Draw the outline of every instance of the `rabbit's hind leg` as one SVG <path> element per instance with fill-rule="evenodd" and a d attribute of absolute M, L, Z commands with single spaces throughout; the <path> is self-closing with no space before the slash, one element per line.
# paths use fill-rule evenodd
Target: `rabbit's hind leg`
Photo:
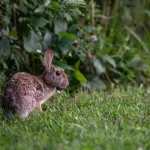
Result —
<path fill-rule="evenodd" d="M 28 117 L 29 113 L 29 111 L 25 111 L 20 113 L 19 112 L 19 117 L 24 119 Z"/>
<path fill-rule="evenodd" d="M 19 116 L 22 118 L 27 118 L 31 112 L 35 109 L 36 105 L 36 99 L 32 96 L 24 96 L 26 97 L 22 97 L 21 103 L 18 111 L 19 112 Z"/>

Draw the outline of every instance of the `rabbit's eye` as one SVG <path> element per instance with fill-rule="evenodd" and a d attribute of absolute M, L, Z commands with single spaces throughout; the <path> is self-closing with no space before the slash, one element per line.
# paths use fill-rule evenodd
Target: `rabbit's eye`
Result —
<path fill-rule="evenodd" d="M 60 72 L 58 71 L 57 71 L 54 73 L 58 76 L 60 76 Z"/>

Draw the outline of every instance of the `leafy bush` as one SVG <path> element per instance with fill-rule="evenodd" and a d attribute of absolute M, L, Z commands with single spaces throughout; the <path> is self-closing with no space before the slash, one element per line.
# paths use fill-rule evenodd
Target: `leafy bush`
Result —
<path fill-rule="evenodd" d="M 149 28 L 149 10 L 150 6 L 148 2 L 135 1 L 136 3 L 128 1 L 108 1 L 110 0 L 93 2 L 95 1 L 86 1 L 86 5 L 84 0 L 66 0 L 62 1 L 58 0 L 36 1 L 32 0 L 20 1 L 1 0 L 0 15 L 2 19 L 0 37 L 0 57 L 1 55 L 0 63 L 1 71 L 4 72 L 7 77 L 11 76 L 15 71 L 26 71 L 36 75 L 42 72 L 43 68 L 42 63 L 43 52 L 49 48 L 52 48 L 54 55 L 54 64 L 63 68 L 68 75 L 70 82 L 71 88 L 76 88 L 80 86 L 84 86 L 90 88 L 100 89 L 105 88 L 107 83 L 112 86 L 115 84 L 126 83 L 141 83 L 148 84 L 150 72 L 148 66 L 150 65 L 149 56 L 149 50 L 150 46 L 149 41 L 150 37 Z"/>
<path fill-rule="evenodd" d="M 73 76 L 81 83 L 87 80 L 84 79 L 87 78 L 88 84 L 86 85 L 90 85 L 90 88 L 94 88 L 99 89 L 104 88 L 106 83 L 113 85 L 113 83 L 119 84 L 122 83 L 145 83 L 149 77 L 149 73 L 148 64 L 143 59 L 147 57 L 141 55 L 144 53 L 134 46 L 130 45 L 130 41 L 132 37 L 129 34 L 127 30 L 123 29 L 119 29 L 118 32 L 113 32 L 111 36 L 106 37 L 104 36 L 105 32 L 102 26 L 92 27 L 87 26 L 83 26 L 80 31 L 76 33 L 76 40 L 74 40 L 73 44 L 68 52 L 71 57 L 71 61 L 70 63 L 68 59 L 69 65 L 73 61 L 72 66 L 74 65 L 73 63 L 77 62 L 75 66 L 80 63 L 80 67 L 76 67 L 83 73 L 85 77 L 78 78 L 78 76 Z M 114 41 L 111 37 L 112 35 L 114 39 L 120 37 L 120 39 Z M 73 28 L 70 28 L 71 33 Z M 110 30 L 115 30 L 114 28 Z"/>
<path fill-rule="evenodd" d="M 110 85 L 114 86 L 114 84 L 122 83 L 139 84 L 143 83 L 148 85 L 150 76 L 149 67 L 150 62 L 149 51 L 150 46 L 148 41 L 150 34 L 147 32 L 149 27 L 149 21 L 148 21 L 150 16 L 148 14 L 150 6 L 148 2 L 137 1 L 134 3 L 130 1 L 104 1 L 102 4 L 104 12 L 103 13 L 99 12 L 100 8 L 96 6 L 94 11 L 90 12 L 87 18 L 88 24 L 96 24 L 96 26 L 87 26 L 83 25 L 81 29 L 81 26 L 75 29 L 80 31 L 76 33 L 76 37 L 75 46 L 71 48 L 70 53 L 74 53 L 72 58 L 76 57 L 76 60 L 80 60 L 81 67 L 79 68 L 89 82 L 88 86 L 93 88 L 100 89 L 105 87 L 106 83 Z M 92 13 L 95 11 L 95 22 L 93 22 Z M 139 19 L 141 19 L 137 17 L 146 18 L 141 20 L 139 25 Z M 73 33 L 76 31 L 69 30 Z M 88 10 L 91 6 L 91 3 L 88 8 Z M 104 5 L 108 3 L 110 5 Z M 139 14 L 137 12 L 140 10 Z M 104 8 L 109 7 L 111 8 Z"/>
<path fill-rule="evenodd" d="M 42 57 L 44 51 L 51 47 L 54 51 L 55 58 L 59 61 L 63 57 L 59 54 L 59 50 L 64 50 L 68 47 L 68 43 L 70 43 L 75 37 L 66 32 L 68 28 L 68 24 L 72 21 L 77 19 L 80 14 L 81 17 L 82 13 L 79 9 L 84 7 L 86 3 L 82 0 L 70 1 L 65 0 L 63 1 L 58 0 L 52 1 L 33 1 L 35 0 L 20 1 L 12 0 L 14 1 L 5 0 L 0 1 L 0 16 L 2 21 L 0 25 L 0 55 L 1 57 L 0 62 L 1 70 L 4 71 L 7 76 L 11 76 L 14 72 L 19 71 L 25 71 L 29 72 L 33 74 L 39 74 L 43 70 L 43 66 L 41 65 Z"/>

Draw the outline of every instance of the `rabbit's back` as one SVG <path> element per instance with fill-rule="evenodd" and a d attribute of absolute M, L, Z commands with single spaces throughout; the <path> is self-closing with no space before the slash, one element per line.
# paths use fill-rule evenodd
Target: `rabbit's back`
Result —
<path fill-rule="evenodd" d="M 33 76 L 29 74 L 22 72 L 18 72 L 20 73 L 17 73 L 11 78 L 6 87 L 2 98 L 2 106 L 6 112 L 7 113 L 16 113 L 17 110 L 20 113 L 24 113 L 27 111 L 32 111 L 32 110 L 36 104 L 36 101 L 41 100 L 44 94 L 43 91 L 43 85 Z M 20 112 L 21 111 L 23 112 Z"/>

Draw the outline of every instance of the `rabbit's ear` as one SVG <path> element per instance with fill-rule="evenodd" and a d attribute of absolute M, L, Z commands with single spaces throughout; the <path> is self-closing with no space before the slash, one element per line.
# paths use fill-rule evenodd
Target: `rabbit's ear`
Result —
<path fill-rule="evenodd" d="M 53 54 L 51 50 L 47 50 L 45 53 L 44 58 L 44 63 L 45 69 L 49 69 L 51 67 L 53 56 Z"/>

